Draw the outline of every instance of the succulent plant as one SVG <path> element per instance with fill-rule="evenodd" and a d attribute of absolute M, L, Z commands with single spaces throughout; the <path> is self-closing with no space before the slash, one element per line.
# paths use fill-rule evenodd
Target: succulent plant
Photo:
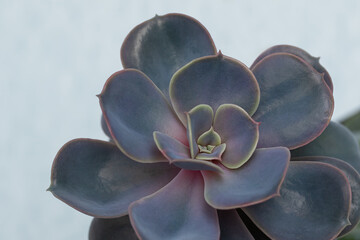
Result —
<path fill-rule="evenodd" d="M 196 19 L 180 14 L 169 14 L 155 17 L 137 26 L 130 32 L 121 48 L 121 60 L 125 69 L 115 73 L 108 79 L 102 91 L 98 96 L 103 114 L 102 124 L 104 131 L 110 138 L 109 142 L 90 139 L 75 139 L 65 144 L 56 155 L 52 170 L 50 191 L 58 198 L 79 211 L 94 217 L 89 234 L 90 240 L 105 239 L 219 239 L 223 240 L 238 239 L 315 239 L 319 240 L 334 239 L 351 231 L 360 220 L 360 152 L 357 142 L 349 130 L 337 123 L 330 121 L 334 107 L 332 82 L 329 73 L 319 64 L 319 59 L 313 57 L 303 50 L 289 45 L 278 45 L 263 52 L 249 69 L 242 63 L 217 51 L 208 32 Z"/>

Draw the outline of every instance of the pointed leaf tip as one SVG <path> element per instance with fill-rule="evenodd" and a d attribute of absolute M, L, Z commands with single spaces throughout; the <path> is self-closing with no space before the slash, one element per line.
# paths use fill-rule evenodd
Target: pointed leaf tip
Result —
<path fill-rule="evenodd" d="M 53 191 L 55 187 L 52 185 L 51 185 L 45 190 L 51 192 Z"/>
<path fill-rule="evenodd" d="M 167 97 L 168 95 L 169 80 L 174 73 L 183 66 L 194 59 L 204 56 L 212 55 L 216 54 L 216 48 L 210 35 L 203 25 L 194 18 L 181 14 L 168 14 L 160 16 L 156 14 L 154 18 L 144 22 L 134 28 L 127 36 L 121 48 L 121 60 L 124 68 L 133 68 L 138 69 L 145 73 Z"/>
<path fill-rule="evenodd" d="M 114 144 L 104 141 L 88 139 L 75 139 L 64 145 L 55 158 L 52 170 L 51 179 L 51 184 L 49 188 L 53 195 L 72 207 L 84 213 L 92 216 L 108 218 L 121 216 L 127 213 L 127 210 L 130 203 L 142 197 L 149 195 L 164 186 L 177 175 L 179 169 L 164 163 L 142 164 L 134 161 L 124 156 Z"/>
<path fill-rule="evenodd" d="M 285 146 L 292 150 L 307 144 L 319 136 L 328 124 L 332 115 L 334 107 L 334 101 L 333 96 L 329 88 L 325 83 L 320 73 L 302 59 L 293 54 L 285 53 L 274 53 L 265 57 L 255 65 L 252 69 L 261 89 L 261 95 L 259 107 L 253 117 L 254 120 L 263 122 L 260 128 L 260 135 L 258 147 L 262 148 L 264 147 Z M 292 132 L 287 130 L 292 128 Z"/>
<path fill-rule="evenodd" d="M 158 150 L 153 140 L 153 131 L 160 131 L 178 139 L 184 143 L 187 139 L 185 129 L 171 108 L 165 97 L 150 79 L 143 73 L 134 69 L 126 69 L 112 75 L 107 81 L 101 94 L 100 104 L 109 129 L 115 142 L 122 152 L 132 159 L 139 162 L 165 162 L 167 161 Z"/>
<path fill-rule="evenodd" d="M 324 79 L 325 82 L 328 86 L 332 93 L 333 87 L 333 86 L 331 78 L 329 74 L 324 67 L 320 64 L 319 59 L 320 61 L 320 57 L 314 57 L 302 49 L 299 48 L 294 46 L 288 45 L 277 45 L 268 49 L 261 54 L 254 62 L 250 68 L 253 69 L 257 63 L 258 63 L 267 56 L 276 53 L 286 53 L 294 55 L 300 58 L 313 67 L 317 72 L 325 74 Z"/>

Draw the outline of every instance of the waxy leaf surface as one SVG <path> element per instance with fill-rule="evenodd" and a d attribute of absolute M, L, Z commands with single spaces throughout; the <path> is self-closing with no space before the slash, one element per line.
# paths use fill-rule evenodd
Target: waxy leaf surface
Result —
<path fill-rule="evenodd" d="M 101 127 L 106 136 L 107 136 L 111 139 L 112 137 L 108 128 L 105 120 L 102 114 L 101 119 Z"/>
<path fill-rule="evenodd" d="M 341 160 L 334 158 L 319 156 L 320 157 L 313 156 L 308 157 L 301 157 L 293 158 L 290 160 L 303 161 L 310 161 L 321 162 L 333 165 L 339 169 L 344 173 L 348 180 L 351 188 L 351 206 L 349 218 L 351 225 L 347 226 L 340 234 L 339 236 L 342 236 L 346 234 L 356 227 L 360 219 L 360 176 L 358 172 L 349 164 Z"/>
<path fill-rule="evenodd" d="M 282 185 L 279 196 L 262 203 L 248 207 L 242 209 L 253 220 L 255 224 L 273 240 L 300 240 L 309 239 L 324 240 L 335 239 L 338 234 L 349 224 L 348 220 L 351 198 L 351 192 L 349 184 L 346 177 L 339 169 L 328 164 L 316 162 L 302 162 L 291 162 L 284 182 Z"/>
<path fill-rule="evenodd" d="M 332 115 L 334 106 L 332 93 L 324 82 L 320 73 L 300 58 L 294 55 L 286 53 L 275 53 L 264 58 L 253 67 L 253 71 L 260 86 L 261 96 L 259 107 L 253 117 L 255 121 L 261 122 L 260 129 L 260 135 L 258 147 L 265 147 L 282 146 L 294 149 L 307 144 L 321 134 L 328 124 Z"/>
<path fill-rule="evenodd" d="M 248 161 L 251 156 L 255 150 L 259 137 L 259 125 L 254 121 L 251 118 L 247 113 L 247 112 L 240 107 L 236 105 L 230 104 L 223 104 L 217 109 L 214 120 L 214 129 L 221 137 L 222 142 L 226 143 L 226 150 L 222 156 L 222 164 L 229 168 L 234 169 L 238 168 Z"/>
<path fill-rule="evenodd" d="M 179 169 L 166 163 L 154 163 L 144 164 L 136 162 L 123 155 L 119 149 L 114 144 L 98 140 L 86 139 L 76 139 L 64 145 L 57 155 L 54 161 L 52 170 L 50 190 L 56 197 L 83 213 L 97 217 L 115 217 L 127 214 L 128 207 L 130 203 L 154 192 L 164 186 L 174 178 L 179 171 Z"/>
<path fill-rule="evenodd" d="M 218 133 L 217 133 L 212 129 L 214 128 L 209 128 L 211 129 L 205 132 L 198 138 L 197 143 L 198 144 L 204 146 L 210 145 L 215 146 L 220 145 L 221 143 L 221 138 Z"/>
<path fill-rule="evenodd" d="M 154 140 L 160 152 L 171 162 L 174 160 L 179 159 L 190 158 L 190 150 L 188 147 L 177 140 L 167 135 L 160 132 L 155 131 L 153 134 Z"/>
<path fill-rule="evenodd" d="M 224 56 L 220 53 L 216 56 L 209 56 L 194 60 L 175 73 L 170 83 L 170 97 L 174 108 L 182 122 L 186 122 L 185 112 L 189 111 L 194 107 L 200 104 L 207 104 L 211 106 L 214 111 L 222 104 L 228 103 L 237 105 L 241 107 L 251 115 L 254 113 L 258 105 L 260 96 L 259 87 L 253 74 L 244 64 L 234 59 Z"/>
<path fill-rule="evenodd" d="M 171 162 L 171 163 L 180 168 L 191 170 L 203 170 L 208 171 L 223 172 L 221 168 L 221 167 L 210 161 L 195 159 L 179 159 Z"/>
<path fill-rule="evenodd" d="M 146 163 L 167 161 L 159 151 L 153 139 L 153 131 L 159 131 L 177 139 L 185 143 L 187 142 L 186 131 L 167 102 L 164 96 L 158 88 L 142 73 L 136 70 L 123 70 L 112 75 L 107 81 L 102 92 L 99 97 L 103 113 L 113 139 L 120 149 L 129 157 L 137 161 Z"/>
<path fill-rule="evenodd" d="M 94 218 L 91 223 L 89 233 L 89 240 L 138 240 L 138 239 L 132 227 L 128 215 L 118 218 L 106 219 L 98 218 Z"/>
<path fill-rule="evenodd" d="M 134 68 L 140 70 L 150 77 L 166 96 L 168 96 L 168 89 L 170 80 L 173 74 L 180 68 L 192 60 L 204 56 L 217 54 L 213 41 L 205 28 L 196 20 L 188 16 L 180 14 L 168 14 L 163 16 L 157 16 L 139 25 L 132 30 L 127 37 L 124 42 L 121 49 L 121 58 L 124 68 Z"/>
<path fill-rule="evenodd" d="M 287 53 L 295 55 L 301 58 L 309 64 L 318 72 L 324 74 L 324 80 L 332 92 L 333 90 L 333 84 L 331 78 L 329 74 L 326 70 L 319 62 L 320 57 L 314 57 L 302 49 L 299 48 L 294 46 L 288 45 L 277 45 L 268 49 L 261 54 L 254 62 L 250 68 L 253 69 L 254 66 L 265 57 L 274 53 Z"/>
<path fill-rule="evenodd" d="M 207 171 L 208 172 L 202 171 L 205 183 L 205 198 L 208 203 L 215 208 L 220 209 L 230 209 L 253 205 L 267 200 L 279 194 L 279 189 L 286 173 L 290 158 L 290 153 L 288 149 L 283 147 L 275 147 L 277 148 L 257 149 L 247 163 L 237 169 L 228 169 L 220 164 L 224 173 L 218 173 Z"/>
<path fill-rule="evenodd" d="M 352 165 L 360 174 L 360 152 L 359 145 L 356 139 L 353 135 L 347 128 L 340 124 L 335 122 L 331 122 L 328 126 L 320 136 L 310 143 L 300 148 L 296 149 L 291 152 L 292 157 L 311 156 L 325 156 L 337 158 L 342 160 Z"/>
<path fill-rule="evenodd" d="M 204 200 L 203 193 L 204 184 L 200 173 L 192 171 L 182 170 L 177 177 L 167 185 L 155 193 L 149 196 L 135 202 L 129 207 L 129 213 L 132 224 L 139 238 L 149 240 L 170 239 L 175 240 L 179 239 L 218 240 L 220 236 L 220 230 L 216 210 L 209 206 Z"/>
<path fill-rule="evenodd" d="M 235 209 L 231 210 L 218 210 L 219 221 L 221 232 L 220 236 L 220 240 L 254 240 L 254 239 L 248 230 Z"/>
<path fill-rule="evenodd" d="M 197 159 L 190 159 L 190 152 L 189 148 L 178 141 L 172 138 L 165 134 L 158 132 L 154 132 L 154 139 L 161 153 L 168 159 L 170 163 L 180 168 L 191 170 L 208 170 L 222 172 L 221 168 L 210 161 L 206 161 Z"/>
<path fill-rule="evenodd" d="M 191 157 L 194 159 L 198 152 L 197 140 L 201 134 L 210 129 L 212 125 L 213 119 L 213 111 L 212 109 L 209 105 L 201 104 L 195 107 L 189 111 L 186 115 L 187 137 L 188 137 L 189 145 L 191 152 Z"/>
<path fill-rule="evenodd" d="M 226 149 L 226 144 L 224 143 L 217 146 L 213 149 L 212 153 L 199 153 L 196 157 L 196 159 L 209 160 L 219 160 L 223 159 L 221 157 L 224 152 Z"/>

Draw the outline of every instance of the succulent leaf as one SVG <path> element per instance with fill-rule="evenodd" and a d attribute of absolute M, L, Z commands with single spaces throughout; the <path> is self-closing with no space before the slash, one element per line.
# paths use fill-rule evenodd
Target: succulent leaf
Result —
<path fill-rule="evenodd" d="M 339 169 L 344 173 L 348 180 L 351 188 L 351 205 L 349 219 L 351 225 L 347 226 L 338 236 L 342 236 L 348 233 L 355 228 L 360 220 L 360 176 L 358 172 L 349 164 L 339 159 L 327 157 L 319 156 L 320 157 L 312 156 L 307 157 L 299 157 L 290 159 L 293 161 L 312 161 L 321 162 L 333 165 Z"/>
<path fill-rule="evenodd" d="M 190 170 L 197 171 L 201 170 L 206 171 L 211 171 L 218 172 L 222 173 L 223 171 L 221 167 L 210 161 L 201 160 L 197 159 L 176 159 L 178 160 L 173 160 L 171 163 L 180 168 Z"/>
<path fill-rule="evenodd" d="M 118 218 L 106 219 L 98 218 L 94 218 L 91 223 L 89 233 L 89 240 L 105 240 L 105 239 L 109 240 L 113 239 L 130 240 L 138 240 L 138 239 L 132 227 L 128 215 Z"/>
<path fill-rule="evenodd" d="M 258 147 L 263 147 L 284 146 L 293 149 L 297 148 L 306 144 L 318 137 L 326 127 L 329 122 L 333 112 L 334 105 L 332 93 L 322 79 L 322 75 L 317 72 L 313 67 L 300 58 L 294 55 L 286 53 L 275 53 L 265 57 L 253 67 L 253 71 L 259 84 L 261 93 L 261 98 L 259 106 L 256 113 L 254 114 L 253 119 L 261 123 L 260 128 L 260 135 Z"/>
<path fill-rule="evenodd" d="M 167 102 L 164 96 L 158 88 L 142 73 L 136 70 L 129 70 L 123 70 L 112 75 L 107 81 L 102 92 L 99 96 L 102 111 L 113 139 L 120 149 L 128 156 L 132 159 L 141 162 L 165 162 L 167 161 L 158 150 L 153 138 L 153 131 L 159 131 L 177 139 L 187 144 L 186 131 Z"/>
<path fill-rule="evenodd" d="M 171 76 L 181 67 L 194 59 L 204 56 L 216 54 L 216 49 L 212 39 L 207 30 L 196 20 L 188 16 L 180 14 L 169 14 L 162 16 L 157 16 L 135 27 L 127 36 L 121 48 L 121 58 L 124 68 L 134 68 L 140 70 L 150 77 L 163 93 L 168 97 L 168 89 Z"/>
<path fill-rule="evenodd" d="M 218 164 L 222 169 L 224 173 L 209 172 L 202 172 L 205 183 L 205 198 L 209 205 L 217 209 L 230 209 L 248 206 L 265 201 L 279 194 L 279 189 L 287 170 L 290 159 L 290 153 L 288 149 L 283 147 L 275 147 L 277 148 L 257 149 L 249 161 L 241 167 L 237 169 L 228 169 L 220 164 Z"/>
<path fill-rule="evenodd" d="M 221 157 L 222 155 L 226 149 L 226 144 L 224 143 L 214 147 L 214 149 L 209 153 L 201 153 L 197 154 L 196 159 L 207 160 L 222 160 Z"/>
<path fill-rule="evenodd" d="M 194 159 L 198 152 L 198 149 L 197 140 L 201 134 L 211 128 L 213 120 L 213 112 L 212 108 L 208 105 L 204 104 L 200 104 L 191 109 L 187 114 L 186 112 L 186 117 L 187 135 L 192 159 L 193 157 Z"/>
<path fill-rule="evenodd" d="M 148 195 L 156 191 L 167 184 L 170 180 L 174 178 L 180 170 L 166 163 L 142 164 L 134 161 L 123 155 L 119 149 L 114 144 L 98 140 L 86 139 L 76 139 L 69 142 L 62 147 L 56 156 L 52 167 L 51 182 L 49 189 L 55 196 L 72 207 L 86 214 L 97 217 L 117 217 L 127 214 L 127 209 L 130 203 L 140 198 Z"/>
<path fill-rule="evenodd" d="M 291 152 L 292 157 L 311 156 L 326 156 L 340 159 L 348 163 L 356 169 L 360 174 L 360 150 L 359 145 L 356 139 L 353 135 L 347 128 L 340 124 L 332 121 L 320 136 L 310 143 L 300 148 L 296 149 Z"/>
<path fill-rule="evenodd" d="M 217 210 L 218 214 L 221 233 L 220 236 L 220 240 L 255 240 L 250 233 L 243 222 L 235 209 L 231 210 Z"/>
<path fill-rule="evenodd" d="M 242 63 L 234 59 L 224 56 L 220 53 L 216 56 L 209 56 L 200 58 L 193 61 L 183 67 L 173 75 L 170 84 L 170 98 L 173 106 L 178 116 L 184 124 L 186 121 L 186 115 L 184 114 L 197 105 L 205 103 L 211 106 L 214 111 L 222 104 L 229 103 L 235 104 L 240 106 L 251 115 L 256 111 L 259 101 L 260 94 L 258 84 L 252 72 Z"/>
<path fill-rule="evenodd" d="M 284 182 L 282 185 L 279 196 L 262 203 L 248 207 L 242 209 L 253 220 L 255 224 L 273 240 L 297 240 L 310 239 L 325 240 L 334 239 L 349 223 L 348 217 L 350 208 L 351 192 L 349 184 L 346 177 L 339 169 L 328 164 L 317 162 L 291 162 Z"/>
<path fill-rule="evenodd" d="M 103 114 L 101 117 L 101 127 L 106 136 L 108 136 L 111 140 L 111 137 L 112 139 L 111 134 L 108 128 L 105 120 Z"/>
<path fill-rule="evenodd" d="M 182 170 L 175 179 L 174 179 L 167 185 L 153 194 L 137 201 L 132 204 L 129 209 L 130 217 L 132 224 L 137 234 L 140 239 L 154 240 L 163 239 L 187 239 L 210 240 L 216 240 L 220 238 L 220 233 L 217 212 L 205 202 L 203 195 L 203 181 L 200 173 L 192 171 Z"/>
<path fill-rule="evenodd" d="M 330 76 L 326 69 L 319 63 L 319 57 L 314 57 L 302 49 L 299 48 L 294 46 L 288 45 L 277 45 L 268 49 L 261 54 L 260 55 L 254 62 L 250 68 L 251 69 L 260 61 L 267 56 L 272 54 L 275 53 L 287 53 L 295 55 L 301 58 L 309 64 L 318 72 L 322 74 L 324 74 L 324 79 L 327 85 L 330 89 L 332 92 L 333 90 L 333 84 Z"/>
<path fill-rule="evenodd" d="M 121 48 L 121 60 L 125 69 L 114 74 L 108 79 L 99 97 L 102 112 L 101 125 L 110 142 L 88 139 L 75 139 L 64 145 L 56 155 L 53 165 L 49 190 L 56 197 L 77 210 L 94 217 L 89 232 L 89 240 L 117 239 L 226 240 L 302 240 L 306 239 L 333 240 L 350 232 L 360 220 L 360 147 L 351 132 L 341 125 L 330 121 L 334 108 L 332 79 L 319 60 L 300 48 L 288 45 L 278 45 L 268 49 L 257 58 L 250 69 L 239 61 L 218 53 L 208 32 L 197 20 L 183 14 L 169 14 L 155 17 L 138 25 L 127 36 Z M 359 138 L 359 114 L 346 122 Z"/>
<path fill-rule="evenodd" d="M 207 131 L 200 135 L 197 141 L 197 144 L 200 145 L 205 146 L 209 145 L 216 146 L 221 144 L 221 138 L 219 134 L 215 132 L 213 128 L 212 127 Z"/>
<path fill-rule="evenodd" d="M 222 164 L 229 168 L 234 169 L 238 168 L 248 161 L 251 156 L 255 150 L 259 137 L 259 124 L 252 120 L 245 110 L 238 106 L 233 104 L 223 104 L 217 109 L 214 119 L 214 129 L 221 137 L 222 142 L 226 143 L 226 150 L 222 156 Z"/>
<path fill-rule="evenodd" d="M 168 159 L 170 163 L 180 168 L 191 170 L 206 170 L 213 171 L 222 172 L 221 168 L 210 161 L 205 161 L 197 159 L 190 159 L 190 152 L 189 148 L 178 141 L 165 134 L 158 132 L 154 132 L 154 139 L 158 148 L 163 155 Z"/>
<path fill-rule="evenodd" d="M 180 159 L 184 159 L 190 158 L 190 149 L 186 146 L 177 140 L 167 135 L 157 131 L 156 130 L 153 134 L 154 140 L 159 150 L 170 162 L 170 164 L 173 160 Z"/>

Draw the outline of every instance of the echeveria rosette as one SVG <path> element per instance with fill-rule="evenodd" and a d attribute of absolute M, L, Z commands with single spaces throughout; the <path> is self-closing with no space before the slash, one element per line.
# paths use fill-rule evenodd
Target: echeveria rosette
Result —
<path fill-rule="evenodd" d="M 250 69 L 238 61 L 217 52 L 208 31 L 193 18 L 179 14 L 170 14 L 163 16 L 157 16 L 139 25 L 130 32 L 121 49 L 121 58 L 125 69 L 113 74 L 107 81 L 99 98 L 104 117 L 101 124 L 112 142 L 87 139 L 77 139 L 65 144 L 56 157 L 53 166 L 50 190 L 57 197 L 74 208 L 95 217 L 91 226 L 89 236 L 92 240 L 109 238 L 130 239 L 255 239 L 264 233 L 272 239 L 333 239 L 350 231 L 359 220 L 358 191 L 360 184 L 359 170 L 360 154 L 349 133 L 334 123 L 329 123 L 333 110 L 332 82 L 329 75 L 316 59 L 301 49 L 285 45 L 272 47 L 259 56 Z M 329 151 L 323 148 L 339 136 L 344 140 L 342 147 L 334 146 Z M 290 148 L 295 158 L 290 162 Z M 255 232 L 249 223 L 257 225 Z"/>

